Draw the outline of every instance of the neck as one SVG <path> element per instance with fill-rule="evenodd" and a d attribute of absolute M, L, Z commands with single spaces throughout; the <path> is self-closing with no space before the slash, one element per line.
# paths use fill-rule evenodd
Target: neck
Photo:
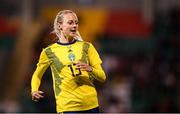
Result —
<path fill-rule="evenodd" d="M 59 40 L 59 42 L 64 43 L 69 43 L 74 41 L 74 38 L 72 37 L 68 37 L 63 35 L 59 35 L 61 36 L 58 36 Z"/>

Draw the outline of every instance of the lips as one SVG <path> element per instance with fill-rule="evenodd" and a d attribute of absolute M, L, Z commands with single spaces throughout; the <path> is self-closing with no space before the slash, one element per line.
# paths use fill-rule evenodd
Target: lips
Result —
<path fill-rule="evenodd" d="M 76 32 L 76 30 L 69 30 L 72 32 Z"/>
<path fill-rule="evenodd" d="M 71 34 L 75 35 L 76 34 L 76 30 L 70 30 L 71 32 Z"/>

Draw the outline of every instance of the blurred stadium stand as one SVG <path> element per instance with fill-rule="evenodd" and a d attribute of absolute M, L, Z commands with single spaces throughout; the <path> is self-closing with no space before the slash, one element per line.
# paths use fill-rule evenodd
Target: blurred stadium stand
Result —
<path fill-rule="evenodd" d="M 180 112 L 180 93 L 179 86 L 180 82 L 179 78 L 180 72 L 180 0 L 7 0 L 1 0 L 0 5 L 0 88 L 1 92 L 0 97 L 0 112 L 55 112 L 55 103 L 53 95 L 51 74 L 49 68 L 45 73 L 42 81 L 41 90 L 45 91 L 45 98 L 39 102 L 35 103 L 31 101 L 30 90 L 30 83 L 32 74 L 36 67 L 37 60 L 42 49 L 48 45 L 53 37 L 49 34 L 53 28 L 53 21 L 58 11 L 65 9 L 72 9 L 78 14 L 80 22 L 79 30 L 84 40 L 92 42 L 100 53 L 103 60 L 103 66 L 107 74 L 107 80 L 105 84 L 96 83 L 99 96 L 99 101 L 102 112 L 114 113 L 141 112 Z"/>

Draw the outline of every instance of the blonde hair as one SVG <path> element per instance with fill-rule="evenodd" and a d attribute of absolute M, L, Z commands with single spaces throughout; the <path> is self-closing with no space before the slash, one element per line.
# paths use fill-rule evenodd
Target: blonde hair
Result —
<path fill-rule="evenodd" d="M 72 13 L 76 15 L 77 14 L 70 10 L 63 10 L 59 12 L 58 13 L 56 16 L 56 17 L 54 21 L 54 28 L 53 26 L 54 29 L 52 33 L 54 33 L 58 36 L 59 33 L 60 35 L 59 30 L 60 29 L 59 26 L 60 26 L 59 23 L 60 25 L 63 21 L 63 17 L 65 14 Z M 74 38 L 80 41 L 83 41 L 81 36 L 77 30 L 77 34 L 80 36 L 78 38 Z"/>

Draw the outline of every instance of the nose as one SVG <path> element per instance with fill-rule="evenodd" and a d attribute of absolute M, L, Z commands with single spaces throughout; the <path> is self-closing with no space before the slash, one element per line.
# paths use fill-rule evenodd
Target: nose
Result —
<path fill-rule="evenodd" d="M 73 27 L 77 27 L 78 25 L 75 23 L 73 23 Z"/>

